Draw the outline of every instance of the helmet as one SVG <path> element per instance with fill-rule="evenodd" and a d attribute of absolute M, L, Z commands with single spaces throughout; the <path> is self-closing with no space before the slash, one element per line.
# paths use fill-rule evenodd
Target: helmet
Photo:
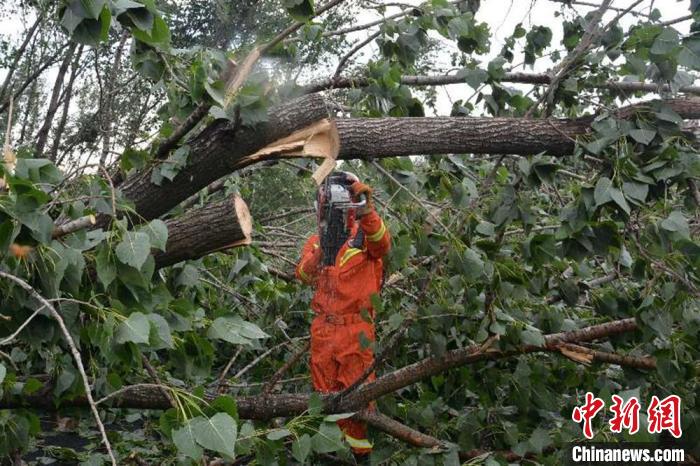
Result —
<path fill-rule="evenodd" d="M 329 175 L 319 187 L 317 193 L 316 206 L 320 241 L 323 254 L 323 265 L 333 265 L 338 252 L 350 235 L 354 224 L 356 208 L 363 204 L 354 201 L 351 191 L 351 185 L 360 179 L 350 172 L 336 171 Z"/>

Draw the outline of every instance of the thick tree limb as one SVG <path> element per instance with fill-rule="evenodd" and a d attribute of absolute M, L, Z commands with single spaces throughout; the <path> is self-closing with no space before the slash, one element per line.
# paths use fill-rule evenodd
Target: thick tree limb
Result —
<path fill-rule="evenodd" d="M 327 412 L 350 412 L 361 411 L 369 402 L 426 378 L 464 365 L 486 360 L 497 360 L 524 354 L 539 352 L 553 352 L 559 354 L 562 344 L 571 343 L 582 343 L 634 331 L 638 328 L 635 319 L 630 318 L 592 326 L 568 332 L 546 335 L 544 346 L 525 345 L 509 351 L 502 351 L 475 345 L 466 348 L 449 351 L 440 356 L 429 357 L 380 377 L 374 381 L 362 386 L 342 399 L 333 407 L 329 406 L 329 396 L 324 397 Z M 238 411 L 241 418 L 262 420 L 297 415 L 306 411 L 308 407 L 309 394 L 281 394 L 243 397 L 237 399 Z M 157 389 L 147 389 L 140 386 L 114 397 L 111 406 L 117 408 L 152 409 L 168 409 L 170 405 L 169 400 Z M 15 397 L 8 395 L 0 401 L 0 409 L 10 409 L 24 407 L 39 408 L 49 410 L 56 409 L 49 387 L 47 393 L 40 393 L 29 396 Z M 62 402 L 63 407 L 88 405 L 84 397 Z"/>
<path fill-rule="evenodd" d="M 252 220 L 245 202 L 238 196 L 233 196 L 222 201 L 206 205 L 188 212 L 179 218 L 167 221 L 168 233 L 168 239 L 165 252 L 160 252 L 155 255 L 156 267 L 161 268 L 185 260 L 196 259 L 211 253 L 238 246 L 251 244 Z"/>
<path fill-rule="evenodd" d="M 671 92 L 671 87 L 667 84 L 660 84 L 631 81 L 621 81 L 612 80 L 601 83 L 583 83 L 583 88 L 602 89 L 613 91 L 629 93 L 638 92 L 654 93 Z M 359 78 L 337 77 L 311 83 L 301 88 L 303 93 L 315 93 L 331 89 L 341 89 L 367 87 L 371 82 L 368 78 L 358 77 Z M 464 76 L 457 74 L 450 75 L 424 75 L 414 76 L 408 75 L 401 77 L 400 83 L 409 86 L 440 86 L 466 83 Z M 549 85 L 552 81 L 552 76 L 544 73 L 507 72 L 499 82 L 539 85 Z M 680 87 L 677 92 L 700 95 L 700 86 L 692 85 Z"/>
<path fill-rule="evenodd" d="M 55 115 L 59 107 L 59 99 L 66 74 L 73 58 L 73 55 L 77 47 L 77 43 L 72 43 L 69 47 L 63 60 L 59 68 L 52 92 L 51 97 L 45 118 L 43 123 L 37 134 L 37 141 L 35 147 L 35 157 L 41 158 L 44 150 Z"/>
<path fill-rule="evenodd" d="M 220 178 L 240 168 L 240 159 L 261 149 L 269 144 L 328 116 L 325 101 L 319 96 L 310 99 L 306 98 L 293 100 L 270 110 L 267 122 L 251 127 L 237 128 L 235 124 L 224 120 L 215 121 L 189 142 L 190 154 L 187 167 L 183 168 L 172 182 L 164 181 L 161 186 L 154 185 L 151 181 L 152 168 L 137 174 L 125 181 L 121 188 L 124 195 L 135 204 L 136 212 L 146 220 L 155 218 L 170 210 L 193 194 Z"/>
<path fill-rule="evenodd" d="M 481 118 L 429 117 L 425 118 L 353 118 L 337 120 L 340 142 L 340 159 L 370 158 L 415 155 L 426 155 L 456 153 L 480 153 L 530 155 L 542 152 L 554 156 L 563 156 L 573 154 L 576 144 L 576 139 L 590 134 L 591 117 L 584 117 L 573 120 L 561 119 Z M 685 119 L 694 119 L 700 117 L 700 98 L 664 101 Z M 617 117 L 626 118 L 644 109 L 644 105 L 635 105 L 619 109 Z"/>

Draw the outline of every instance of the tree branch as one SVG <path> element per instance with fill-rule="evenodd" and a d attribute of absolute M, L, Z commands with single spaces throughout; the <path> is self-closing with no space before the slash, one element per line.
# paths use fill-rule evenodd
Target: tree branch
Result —
<path fill-rule="evenodd" d="M 635 318 L 630 318 L 591 326 L 568 332 L 546 335 L 544 346 L 524 345 L 508 351 L 501 351 L 479 345 L 473 345 L 465 348 L 449 351 L 442 355 L 427 358 L 384 375 L 350 393 L 335 406 L 330 406 L 330 395 L 324 396 L 324 411 L 328 413 L 335 412 L 353 412 L 362 410 L 369 402 L 426 378 L 461 366 L 487 360 L 496 360 L 538 352 L 550 352 L 561 354 L 561 345 L 567 343 L 582 343 L 638 330 Z M 238 411 L 241 418 L 262 420 L 297 415 L 308 410 L 309 394 L 289 394 L 271 395 L 241 397 L 237 399 Z M 117 408 L 152 409 L 168 409 L 170 405 L 169 400 L 157 389 L 134 388 L 127 390 L 112 399 L 111 406 Z M 48 392 L 24 396 L 13 396 L 7 393 L 4 399 L 0 400 L 0 409 L 11 409 L 23 407 L 41 408 L 49 410 L 57 408 Z M 79 406 L 86 406 L 87 402 L 83 396 L 62 402 L 62 407 Z M 617 363 L 625 363 L 619 358 L 615 358 Z"/>

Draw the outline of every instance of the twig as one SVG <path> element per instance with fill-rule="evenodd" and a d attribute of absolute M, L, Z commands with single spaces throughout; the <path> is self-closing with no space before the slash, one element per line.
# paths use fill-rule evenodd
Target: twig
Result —
<path fill-rule="evenodd" d="M 228 373 L 238 357 L 242 353 L 243 346 L 241 345 L 230 359 L 220 374 L 216 382 L 217 392 L 220 392 L 220 388 L 222 384 Z"/>
<path fill-rule="evenodd" d="M 35 310 L 17 329 L 17 330 L 7 337 L 0 342 L 0 346 L 4 346 L 4 345 L 8 344 L 17 337 L 28 324 L 38 315 L 40 311 L 44 309 L 44 306 L 41 306 Z"/>
<path fill-rule="evenodd" d="M 384 32 L 381 29 L 370 35 L 364 40 L 359 42 L 346 54 L 340 59 L 336 69 L 333 75 L 332 80 L 338 78 L 352 56 L 354 55 Z"/>
<path fill-rule="evenodd" d="M 288 344 L 289 343 L 285 341 L 269 349 L 260 355 L 256 358 L 250 363 L 233 376 L 233 379 L 238 379 L 255 366 L 274 351 Z"/>
<path fill-rule="evenodd" d="M 525 114 L 525 118 L 530 118 L 542 102 L 547 103 L 545 115 L 551 113 L 554 103 L 553 97 L 561 82 L 566 77 L 582 56 L 588 52 L 593 45 L 595 40 L 601 31 L 600 22 L 606 10 L 610 7 L 612 0 L 605 0 L 592 15 L 585 31 L 578 44 L 572 52 L 563 59 L 561 63 L 557 66 L 553 77 L 546 91 L 540 98 Z"/>
<path fill-rule="evenodd" d="M 110 442 L 107 436 L 105 428 L 102 422 L 95 402 L 92 396 L 91 389 L 81 358 L 80 353 L 74 341 L 61 316 L 50 303 L 31 286 L 23 280 L 13 275 L 0 271 L 0 276 L 16 283 L 41 303 L 43 307 L 47 308 L 57 322 L 69 347 L 83 382 L 86 397 L 102 437 L 103 443 L 107 451 L 113 466 L 117 464 Z"/>
<path fill-rule="evenodd" d="M 420 205 L 435 221 L 446 233 L 459 243 L 462 241 L 454 235 L 444 224 L 434 212 L 426 206 L 423 200 L 422 200 L 414 193 L 401 184 L 398 180 L 380 165 L 376 160 L 372 160 L 372 164 L 382 173 L 395 183 L 398 187 L 402 189 Z"/>
<path fill-rule="evenodd" d="M 284 364 L 277 370 L 263 388 L 262 393 L 264 395 L 269 394 L 284 374 L 288 371 L 295 365 L 303 355 L 307 353 L 310 347 L 310 341 L 306 341 L 308 342 L 298 351 Z"/>

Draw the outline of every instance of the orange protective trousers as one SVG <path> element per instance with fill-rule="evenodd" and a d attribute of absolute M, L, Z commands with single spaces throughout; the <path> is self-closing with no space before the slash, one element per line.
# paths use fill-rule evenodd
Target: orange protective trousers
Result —
<path fill-rule="evenodd" d="M 311 376 L 315 390 L 325 393 L 341 391 L 354 383 L 373 362 L 373 353 L 371 345 L 375 341 L 374 312 L 371 303 L 371 296 L 380 292 L 383 270 L 382 258 L 389 250 L 391 241 L 389 233 L 379 215 L 373 210 L 366 214 L 353 226 L 349 240 L 340 249 L 333 265 L 323 266 L 321 262 L 321 251 L 318 235 L 311 236 L 304 246 L 296 272 L 299 279 L 315 288 L 311 306 L 316 314 L 311 327 Z M 364 423 L 351 418 L 339 420 L 338 424 L 354 453 L 361 454 L 369 453 L 372 447 L 367 438 L 367 429 Z M 375 379 L 373 373 L 366 381 Z"/>

